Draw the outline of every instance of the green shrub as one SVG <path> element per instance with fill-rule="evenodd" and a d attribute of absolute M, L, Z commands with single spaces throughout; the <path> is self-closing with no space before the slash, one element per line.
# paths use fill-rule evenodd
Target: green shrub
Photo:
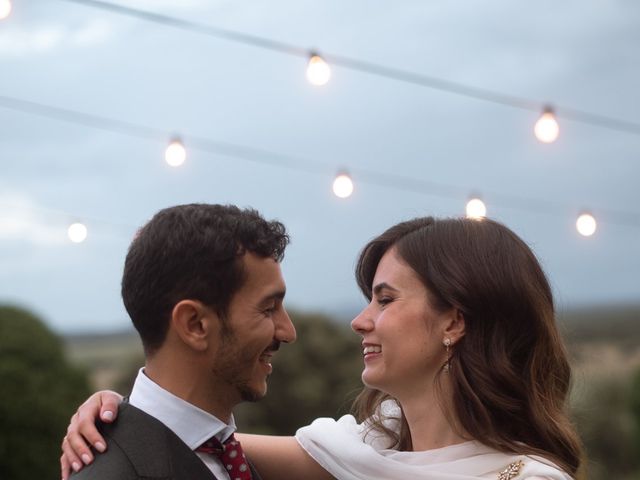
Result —
<path fill-rule="evenodd" d="M 62 342 L 35 316 L 20 308 L 0 305 L 0 384 L 2 391 L 0 398 L 0 478 L 13 480 L 52 479 L 59 478 L 60 444 L 70 417 L 89 392 L 85 373 L 69 365 L 63 353 Z"/>

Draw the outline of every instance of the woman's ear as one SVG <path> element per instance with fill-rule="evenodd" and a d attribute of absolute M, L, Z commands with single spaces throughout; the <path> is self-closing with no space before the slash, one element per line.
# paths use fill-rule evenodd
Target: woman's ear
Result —
<path fill-rule="evenodd" d="M 210 347 L 211 330 L 217 322 L 217 315 L 210 309 L 205 306 L 202 302 L 194 300 L 182 300 L 175 305 L 172 311 L 171 323 L 174 330 L 183 343 L 192 349 L 198 351 L 203 351 Z"/>
<path fill-rule="evenodd" d="M 452 344 L 457 343 L 465 334 L 465 319 L 462 311 L 457 308 L 453 307 L 447 316 L 448 317 L 445 324 L 444 335 L 445 338 L 449 338 Z"/>

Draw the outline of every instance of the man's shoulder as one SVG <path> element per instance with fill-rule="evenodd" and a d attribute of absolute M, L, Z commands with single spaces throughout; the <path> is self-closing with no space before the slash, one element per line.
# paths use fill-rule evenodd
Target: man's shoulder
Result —
<path fill-rule="evenodd" d="M 151 435 L 162 438 L 166 433 L 170 431 L 164 424 L 155 418 L 125 401 L 120 404 L 116 420 L 112 423 L 108 423 L 98 422 L 97 425 L 100 431 L 106 435 L 117 439 L 132 436 L 138 437 Z"/>
<path fill-rule="evenodd" d="M 117 418 L 112 424 L 99 423 L 98 427 L 107 442 L 107 451 L 102 454 L 96 454 L 94 462 L 71 480 L 97 479 L 102 480 L 124 480 L 162 478 L 212 479 L 211 473 L 194 452 L 160 421 L 128 403 L 121 403 Z"/>
<path fill-rule="evenodd" d="M 136 466 L 141 458 L 153 455 L 151 450 L 139 448 L 141 446 L 158 441 L 158 436 L 162 438 L 165 427 L 157 420 L 127 403 L 122 403 L 119 408 L 118 415 L 116 421 L 110 424 L 97 422 L 98 429 L 107 442 L 108 448 L 106 452 L 102 453 L 93 452 L 95 457 L 93 462 L 72 476 L 72 480 L 96 479 L 105 480 L 112 480 L 121 479 L 125 480 L 142 478 L 137 471 Z"/>
<path fill-rule="evenodd" d="M 94 455 L 94 460 L 91 464 L 86 466 L 79 472 L 72 475 L 71 480 L 139 480 L 141 477 L 137 474 L 135 469 L 125 453 L 114 443 L 110 443 L 107 451 L 101 454 Z"/>

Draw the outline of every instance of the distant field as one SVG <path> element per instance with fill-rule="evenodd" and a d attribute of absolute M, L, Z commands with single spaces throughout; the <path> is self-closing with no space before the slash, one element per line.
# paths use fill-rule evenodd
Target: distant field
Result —
<path fill-rule="evenodd" d="M 597 343 L 605 342 L 625 348 L 637 348 L 640 344 L 640 305 L 621 306 L 601 306 L 558 313 L 558 321 L 565 336 L 570 344 Z"/>
<path fill-rule="evenodd" d="M 569 311 L 559 315 L 559 322 L 571 353 L 574 366 L 578 373 L 588 377 L 592 375 L 626 375 L 632 371 L 640 368 L 640 306 L 631 306 L 601 307 Z"/>
<path fill-rule="evenodd" d="M 587 375 L 607 372 L 613 369 L 620 373 L 633 369 L 640 368 L 640 305 L 632 306 L 596 307 L 559 313 L 558 318 L 561 330 L 567 341 L 578 378 Z M 69 358 L 74 362 L 88 369 L 95 388 L 109 388 L 122 373 L 130 369 L 132 362 L 143 357 L 143 353 L 137 333 L 133 329 L 121 332 L 108 334 L 80 335 L 72 335 L 64 338 Z"/>
<path fill-rule="evenodd" d="M 127 371 L 133 362 L 143 357 L 143 352 L 138 335 L 134 330 L 107 334 L 77 335 L 66 336 L 64 339 L 68 357 L 73 362 L 88 369 L 93 386 L 98 389 L 111 388 L 122 373 Z"/>

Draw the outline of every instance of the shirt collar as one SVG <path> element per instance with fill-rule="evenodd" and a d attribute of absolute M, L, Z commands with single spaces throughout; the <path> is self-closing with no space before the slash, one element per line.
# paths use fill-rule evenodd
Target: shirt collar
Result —
<path fill-rule="evenodd" d="M 157 419 L 171 430 L 190 448 L 194 450 L 207 440 L 214 436 L 223 443 L 236 429 L 235 421 L 232 414 L 229 426 L 209 413 L 172 394 L 151 380 L 144 372 L 144 368 L 140 368 L 129 399 L 129 403 Z"/>

